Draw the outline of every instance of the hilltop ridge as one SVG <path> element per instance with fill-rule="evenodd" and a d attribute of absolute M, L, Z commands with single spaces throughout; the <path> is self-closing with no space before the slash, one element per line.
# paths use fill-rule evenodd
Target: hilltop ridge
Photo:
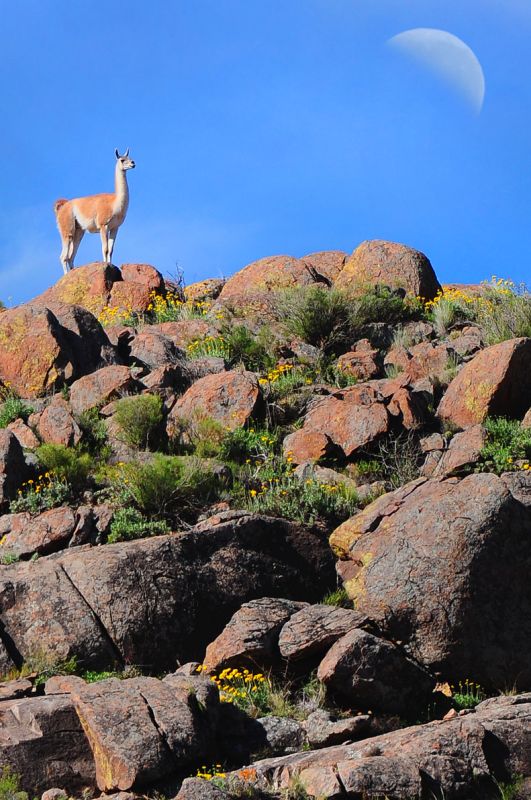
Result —
<path fill-rule="evenodd" d="M 309 798 L 521 798 L 530 797 L 531 642 L 531 298 L 508 280 L 442 287 L 427 256 L 404 244 L 365 241 L 352 252 L 322 251 L 299 258 L 282 255 L 256 260 L 226 280 L 208 279 L 189 286 L 165 279 L 151 264 L 91 264 L 75 268 L 36 299 L 0 313 L 0 784 L 50 799 L 122 792 L 194 800 L 248 797 Z"/>

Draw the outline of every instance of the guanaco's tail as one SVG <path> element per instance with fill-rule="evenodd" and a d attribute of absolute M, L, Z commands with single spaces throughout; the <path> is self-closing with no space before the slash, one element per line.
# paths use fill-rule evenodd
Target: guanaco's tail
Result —
<path fill-rule="evenodd" d="M 64 199 L 59 199 L 55 201 L 54 206 L 54 211 L 56 215 L 60 209 L 64 204 L 68 202 L 68 200 Z"/>

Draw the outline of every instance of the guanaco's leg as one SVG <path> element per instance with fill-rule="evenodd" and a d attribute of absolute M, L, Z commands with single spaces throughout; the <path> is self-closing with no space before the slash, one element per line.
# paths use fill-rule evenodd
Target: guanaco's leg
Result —
<path fill-rule="evenodd" d="M 108 254 L 109 264 L 112 264 L 112 258 L 114 246 L 118 230 L 118 228 L 114 228 L 109 230 L 108 239 Z"/>
<path fill-rule="evenodd" d="M 102 251 L 103 261 L 105 264 L 109 264 L 109 259 L 108 250 L 109 246 L 108 239 L 108 225 L 102 225 L 100 229 L 101 240 L 102 244 Z"/>
<path fill-rule="evenodd" d="M 71 270 L 74 265 L 74 260 L 79 247 L 81 241 L 84 235 L 84 230 L 78 225 L 76 225 L 70 249 L 69 256 L 69 266 Z"/>

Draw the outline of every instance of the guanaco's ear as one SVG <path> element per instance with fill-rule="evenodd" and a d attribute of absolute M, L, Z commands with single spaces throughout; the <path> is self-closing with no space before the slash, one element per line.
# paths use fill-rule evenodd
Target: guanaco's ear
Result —
<path fill-rule="evenodd" d="M 126 158 L 129 156 L 129 148 L 127 148 L 125 152 L 123 157 Z"/>
<path fill-rule="evenodd" d="M 121 158 L 120 157 L 119 153 L 117 149 L 115 149 L 115 154 L 117 159 Z"/>

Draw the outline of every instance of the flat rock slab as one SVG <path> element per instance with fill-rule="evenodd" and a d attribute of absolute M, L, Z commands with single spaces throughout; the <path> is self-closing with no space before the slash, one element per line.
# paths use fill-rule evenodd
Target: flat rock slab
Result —
<path fill-rule="evenodd" d="M 305 607 L 293 615 L 282 628 L 279 639 L 279 647 L 281 655 L 285 658 L 294 661 L 306 658 L 325 651 L 350 630 L 361 627 L 369 621 L 365 614 L 349 609 L 322 604 Z"/>
<path fill-rule="evenodd" d="M 363 796 L 370 800 L 383 797 L 404 798 L 420 796 L 419 791 L 437 793 L 449 800 L 487 796 L 480 790 L 493 787 L 493 778 L 501 782 L 509 776 L 531 774 L 531 751 L 529 747 L 529 732 L 531 728 L 531 694 L 495 698 L 479 705 L 475 712 L 446 721 L 438 721 L 403 729 L 358 742 L 277 758 L 259 761 L 230 774 L 229 778 L 262 788 L 271 788 L 276 791 L 287 788 L 298 775 L 312 796 L 322 796 L 324 786 L 329 796 Z"/>
<path fill-rule="evenodd" d="M 227 512 L 198 525 L 191 532 L 94 547 L 78 547 L 30 562 L 0 567 L 0 643 L 0 671 L 4 672 L 40 651 L 53 661 L 76 657 L 82 667 L 100 669 L 113 665 L 134 664 L 158 670 L 173 670 L 176 664 L 202 658 L 206 645 L 214 639 L 244 602 L 260 596 L 281 596 L 288 600 L 303 597 L 319 599 L 334 581 L 334 560 L 323 533 L 281 520 L 239 512 Z"/>

